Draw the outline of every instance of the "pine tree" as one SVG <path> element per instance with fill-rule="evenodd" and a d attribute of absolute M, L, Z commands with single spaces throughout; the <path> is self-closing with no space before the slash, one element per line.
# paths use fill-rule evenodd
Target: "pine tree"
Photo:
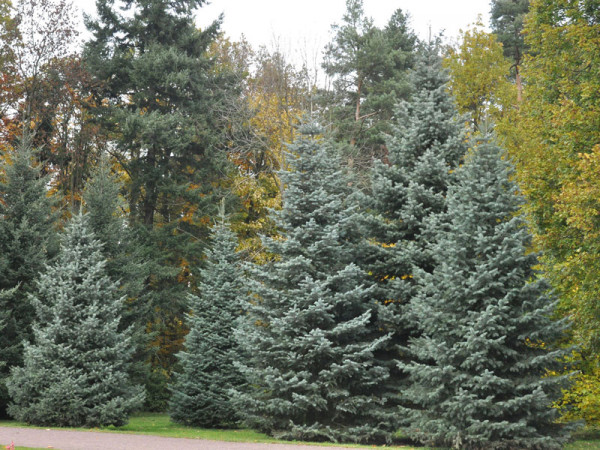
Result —
<path fill-rule="evenodd" d="M 28 299 L 28 295 L 36 288 L 34 281 L 46 262 L 54 256 L 58 248 L 54 226 L 56 216 L 52 211 L 54 202 L 48 195 L 46 187 L 48 179 L 41 175 L 41 167 L 34 165 L 34 157 L 28 136 L 24 136 L 13 153 L 7 153 L 1 171 L 5 174 L 0 184 L 0 291 L 5 292 L 0 298 L 0 310 L 4 312 L 4 327 L 0 341 L 0 417 L 4 417 L 8 399 L 5 383 L 10 367 L 22 365 L 23 341 L 31 338 L 31 326 L 34 314 L 33 308 Z"/>
<path fill-rule="evenodd" d="M 511 60 L 513 64 L 511 68 L 514 72 L 518 95 L 518 100 L 521 101 L 523 89 L 520 72 L 523 60 L 528 51 L 528 47 L 525 42 L 523 31 L 525 17 L 529 10 L 529 0 L 491 0 L 491 28 L 503 45 L 504 55 Z"/>
<path fill-rule="evenodd" d="M 372 186 L 371 197 L 367 199 L 371 206 L 368 217 L 373 244 L 367 253 L 366 266 L 377 288 L 377 297 L 379 301 L 378 322 L 383 329 L 393 332 L 393 336 L 384 349 L 376 354 L 382 364 L 389 366 L 391 375 L 387 388 L 389 392 L 401 392 L 407 381 L 405 373 L 397 368 L 397 359 L 407 360 L 410 356 L 399 350 L 417 330 L 405 310 L 417 292 L 415 268 L 431 273 L 435 264 L 429 247 L 433 238 L 425 224 L 446 209 L 445 196 L 452 179 L 452 174 L 467 149 L 463 127 L 457 116 L 452 100 L 446 90 L 448 75 L 442 68 L 438 42 L 434 42 L 422 48 L 412 78 L 414 93 L 410 100 L 399 102 L 393 131 L 386 141 L 389 150 L 388 161 L 376 163 L 372 173 Z M 400 399 L 388 402 L 388 408 L 394 409 Z"/>
<path fill-rule="evenodd" d="M 242 300 L 244 293 L 244 277 L 236 251 L 237 239 L 224 222 L 215 226 L 212 236 L 212 249 L 207 251 L 207 263 L 201 274 L 202 281 L 199 286 L 199 296 L 190 295 L 189 300 L 190 313 L 186 317 L 190 330 L 185 340 L 185 350 L 177 354 L 182 370 L 171 389 L 170 415 L 174 421 L 188 425 L 213 428 L 234 426 L 240 420 L 240 414 L 231 401 L 231 389 L 240 388 L 243 384 L 243 378 L 235 365 L 240 359 L 240 350 L 233 333 L 241 316 Z"/>
<path fill-rule="evenodd" d="M 420 360 L 404 366 L 410 377 L 410 387 L 404 393 L 414 403 L 408 435 L 426 444 L 465 449 L 561 448 L 569 434 L 555 422 L 558 412 L 550 406 L 561 394 L 564 378 L 549 376 L 548 371 L 562 366 L 558 359 L 567 352 L 555 346 L 565 327 L 565 322 L 556 322 L 550 319 L 556 302 L 546 294 L 549 287 L 534 268 L 538 263 L 537 254 L 530 252 L 531 238 L 519 209 L 523 201 L 512 179 L 512 170 L 502 150 L 493 143 L 483 142 L 468 156 L 464 165 L 457 172 L 457 182 L 448 192 L 447 224 L 441 231 L 434 247 L 436 267 L 432 274 L 424 274 L 420 279 L 421 290 L 409 307 L 420 326 L 420 336 L 412 340 L 409 349 Z"/>
<path fill-rule="evenodd" d="M 106 262 L 101 253 L 101 245 L 91 232 L 87 216 L 77 215 L 71 220 L 65 232 L 60 254 L 55 263 L 46 267 L 37 284 L 38 293 L 29 297 L 36 310 L 33 342 L 25 344 L 24 367 L 13 368 L 7 385 L 13 402 L 9 406 L 9 413 L 17 420 L 39 425 L 95 427 L 105 425 L 121 425 L 127 422 L 129 414 L 143 403 L 143 389 L 131 384 L 127 372 L 132 350 L 130 333 L 118 331 L 123 299 L 118 297 L 117 286 L 106 276 Z"/>
<path fill-rule="evenodd" d="M 333 90 L 329 102 L 326 106 L 330 115 L 334 118 L 336 138 L 341 141 L 348 141 L 352 144 L 348 149 L 354 165 L 360 168 L 370 167 L 373 156 L 381 156 L 384 146 L 383 133 L 388 132 L 395 105 L 399 98 L 407 98 L 410 92 L 410 85 L 407 74 L 414 62 L 414 54 L 417 38 L 408 25 L 408 17 L 399 9 L 395 11 L 384 28 L 375 27 L 372 19 L 364 15 L 363 0 L 347 0 L 342 24 L 332 26 L 332 30 L 335 34 L 332 42 L 326 46 L 323 67 L 327 75 L 332 78 Z"/>
<path fill-rule="evenodd" d="M 280 173 L 284 187 L 282 211 L 273 211 L 274 220 L 281 231 L 281 238 L 265 239 L 266 250 L 277 256 L 267 264 L 251 266 L 249 313 L 239 333 L 240 343 L 248 355 L 248 361 L 240 366 L 248 382 L 249 392 L 239 394 L 239 407 L 250 427 L 287 439 L 365 442 L 389 442 L 395 429 L 393 415 L 387 415 L 383 408 L 385 398 L 380 395 L 379 387 L 388 377 L 387 369 L 374 365 L 373 354 L 388 338 L 372 328 L 372 289 L 367 287 L 366 274 L 354 263 L 359 259 L 363 232 L 351 181 L 340 169 L 340 160 L 331 145 L 318 141 L 315 126 L 305 126 L 303 132 L 314 134 L 298 139 L 290 148 L 291 171 Z"/>

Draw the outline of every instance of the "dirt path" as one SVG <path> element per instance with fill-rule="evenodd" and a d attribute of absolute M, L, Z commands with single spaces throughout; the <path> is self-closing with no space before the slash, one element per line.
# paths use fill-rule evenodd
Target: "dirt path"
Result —
<path fill-rule="evenodd" d="M 59 430 L 50 430 L 23 428 L 0 427 L 0 443 L 5 445 L 13 442 L 17 446 L 48 448 L 63 450 L 310 450 L 327 449 L 343 450 L 343 447 L 325 447 L 301 445 L 282 444 L 242 443 L 176 438 L 168 438 L 155 436 L 94 432 Z"/>

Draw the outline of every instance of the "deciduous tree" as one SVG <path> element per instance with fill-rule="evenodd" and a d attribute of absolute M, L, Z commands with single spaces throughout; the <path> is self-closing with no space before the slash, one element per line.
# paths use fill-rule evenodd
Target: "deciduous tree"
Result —
<path fill-rule="evenodd" d="M 450 90 L 455 100 L 459 113 L 469 115 L 475 129 L 484 128 L 508 113 L 516 102 L 516 91 L 509 79 L 511 63 L 503 56 L 503 47 L 495 35 L 485 31 L 481 23 L 477 23 L 473 28 L 461 33 L 459 46 L 451 49 L 443 64 L 450 70 Z"/>
<path fill-rule="evenodd" d="M 598 167 L 600 132 L 599 98 L 595 93 L 600 90 L 599 29 L 599 1 L 568 2 L 560 0 L 532 1 L 525 26 L 526 42 L 530 48 L 530 56 L 525 59 L 523 75 L 526 86 L 522 105 L 498 125 L 498 131 L 503 143 L 516 161 L 517 177 L 527 200 L 526 208 L 529 212 L 537 246 L 545 251 L 543 260 L 549 279 L 561 299 L 560 312 L 573 318 L 572 336 L 581 347 L 581 366 L 584 376 L 574 387 L 580 394 L 570 396 L 577 411 L 591 422 L 599 421 L 597 400 L 590 393 L 600 390 L 596 375 L 600 366 L 600 340 L 597 332 L 600 315 L 597 299 L 600 293 L 599 277 L 600 269 L 597 216 L 599 211 L 597 178 L 594 174 Z"/>

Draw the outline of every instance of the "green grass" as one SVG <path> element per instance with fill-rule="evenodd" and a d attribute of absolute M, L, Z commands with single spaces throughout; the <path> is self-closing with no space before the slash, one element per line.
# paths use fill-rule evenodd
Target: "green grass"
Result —
<path fill-rule="evenodd" d="M 201 439 L 234 442 L 271 443 L 279 443 L 284 442 L 260 433 L 246 429 L 206 429 L 184 426 L 171 422 L 168 415 L 159 413 L 145 413 L 132 416 L 128 424 L 120 427 L 111 426 L 99 428 L 64 428 L 67 429 L 81 431 L 95 431 L 132 434 L 153 435 L 167 437 Z M 369 448 L 373 450 L 374 446 L 366 446 L 346 444 L 316 443 L 294 441 L 290 442 L 306 445 L 319 445 L 335 447 Z M 21 422 L 4 420 L 0 422 L 0 426 L 5 426 L 33 428 L 48 428 L 32 426 Z M 401 446 L 385 447 L 386 450 L 400 449 L 408 450 L 413 447 Z"/>
<path fill-rule="evenodd" d="M 15 450 L 47 450 L 47 448 L 35 448 L 29 447 L 15 446 Z M 4 448 L 10 444 L 0 444 L 0 449 L 2 450 L 6 449 Z M 57 450 L 56 448 L 55 450 Z"/>
<path fill-rule="evenodd" d="M 82 428 L 68 428 L 73 430 L 86 431 L 96 431 L 118 433 L 153 435 L 168 437 L 199 439 L 236 442 L 271 443 L 283 442 L 261 433 L 246 429 L 206 429 L 184 426 L 173 423 L 166 414 L 154 413 L 145 413 L 132 416 L 128 424 L 121 427 L 112 426 L 94 429 Z M 564 450 L 600 450 L 600 430 L 585 430 L 577 433 L 575 442 L 566 446 Z M 339 446 L 358 448 L 374 448 L 374 446 L 366 446 L 347 444 L 311 443 L 294 441 L 293 443 L 308 445 Z M 0 426 L 26 427 L 33 428 L 48 428 L 31 426 L 24 423 L 13 421 L 0 421 Z M 413 447 L 398 446 L 394 447 L 385 447 L 386 450 L 399 449 L 408 450 Z M 24 447 L 16 447 L 16 450 L 23 449 L 31 450 Z M 4 450 L 4 445 L 1 445 L 0 450 Z M 425 450 L 421 446 L 420 450 Z"/>
<path fill-rule="evenodd" d="M 573 443 L 565 447 L 565 450 L 587 450 L 600 449 L 600 429 L 588 429 L 590 428 L 577 431 L 574 435 L 576 441 Z"/>

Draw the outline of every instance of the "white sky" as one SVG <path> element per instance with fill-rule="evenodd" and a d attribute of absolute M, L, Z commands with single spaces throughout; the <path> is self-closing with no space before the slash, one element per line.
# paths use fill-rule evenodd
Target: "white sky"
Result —
<path fill-rule="evenodd" d="M 213 0 L 208 4 L 199 9 L 196 15 L 198 25 L 202 28 L 224 13 L 224 20 L 222 29 L 228 37 L 237 40 L 243 34 L 253 47 L 257 48 L 262 45 L 272 49 L 276 44 L 286 54 L 298 58 L 298 52 L 307 53 L 310 59 L 316 57 L 329 41 L 332 23 L 340 23 L 345 10 L 345 0 Z M 465 29 L 477 20 L 478 14 L 482 15 L 484 23 L 488 23 L 489 7 L 489 0 L 363 0 L 365 14 L 373 18 L 377 26 L 383 26 L 397 7 L 410 14 L 412 27 L 421 38 L 427 38 L 430 25 L 434 34 L 444 29 L 446 38 L 455 39 L 460 29 Z M 74 0 L 75 5 L 90 15 L 95 13 L 95 0 Z"/>

